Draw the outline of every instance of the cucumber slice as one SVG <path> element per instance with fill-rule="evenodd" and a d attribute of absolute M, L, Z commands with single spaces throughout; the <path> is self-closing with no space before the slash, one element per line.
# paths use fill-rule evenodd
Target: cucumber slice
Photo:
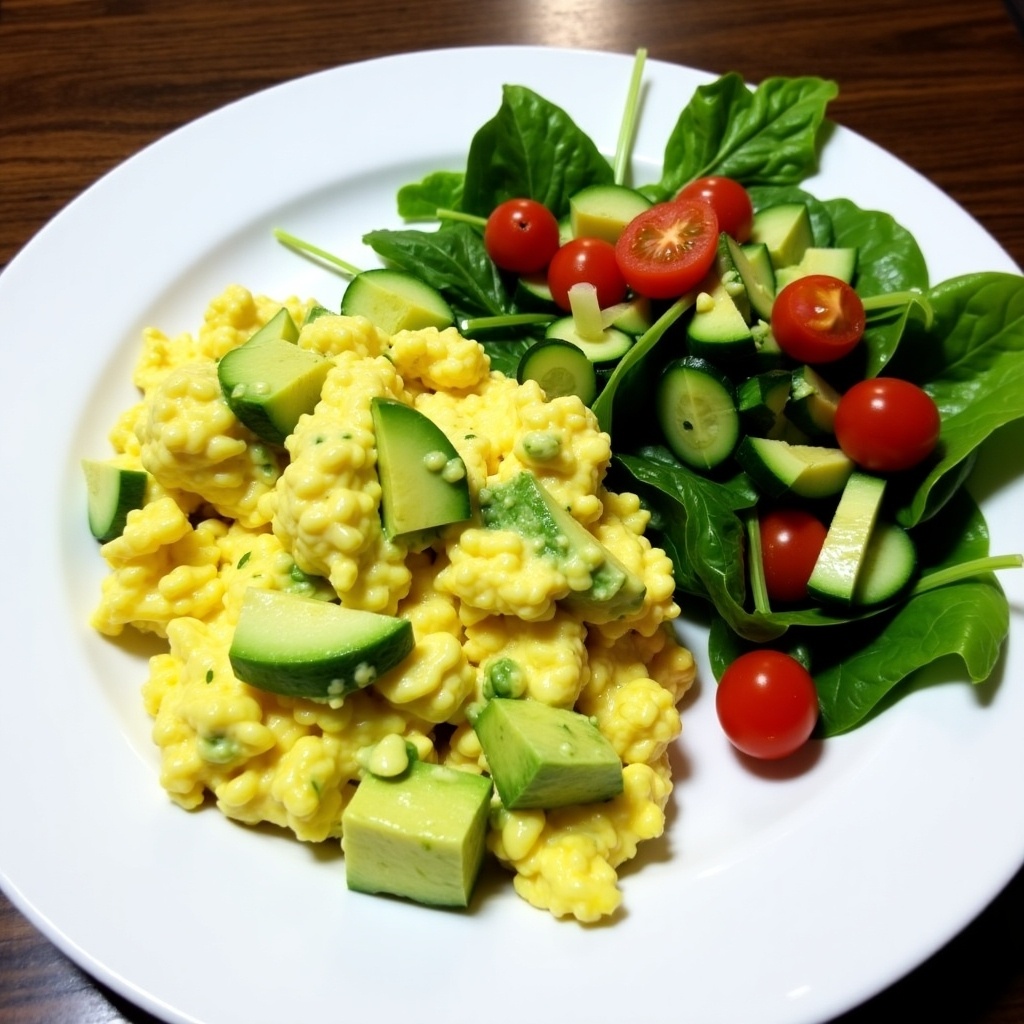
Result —
<path fill-rule="evenodd" d="M 143 506 L 149 477 L 145 471 L 122 468 L 112 463 L 84 458 L 81 463 L 85 477 L 87 490 L 87 512 L 90 531 L 96 540 L 105 543 L 120 536 L 124 529 L 128 513 Z"/>
<path fill-rule="evenodd" d="M 651 207 L 651 201 L 641 193 L 625 186 L 613 184 L 587 186 L 570 198 L 570 223 L 573 237 L 596 237 L 614 244 L 627 224 L 638 215 Z"/>
<path fill-rule="evenodd" d="M 917 574 L 917 554 L 915 545 L 907 531 L 893 522 L 877 522 L 869 538 L 853 593 L 853 604 L 864 607 L 884 604 L 899 596 L 911 585 Z"/>
<path fill-rule="evenodd" d="M 810 437 L 833 436 L 835 414 L 841 396 L 838 391 L 813 368 L 805 365 L 793 370 L 790 399 L 785 408 L 785 415 L 792 423 Z"/>
<path fill-rule="evenodd" d="M 545 272 L 540 273 L 519 275 L 516 281 L 515 301 L 516 305 L 526 311 L 535 311 L 542 312 L 557 308 L 550 289 Z"/>
<path fill-rule="evenodd" d="M 367 685 L 398 664 L 411 652 L 415 644 L 411 623 L 406 619 L 346 608 L 336 604 L 284 592 L 250 588 L 246 591 L 229 651 L 233 671 L 239 679 L 258 688 L 284 695 L 324 700 L 342 697 Z"/>
<path fill-rule="evenodd" d="M 743 252 L 758 278 L 773 297 L 777 291 L 775 276 L 775 270 L 771 260 L 767 244 L 763 242 L 748 242 L 741 247 Z"/>
<path fill-rule="evenodd" d="M 576 395 L 588 406 L 597 395 L 597 378 L 594 365 L 581 348 L 570 342 L 555 338 L 549 338 L 534 344 L 521 358 L 517 371 L 517 381 L 522 384 L 527 380 L 536 380 L 548 399 L 569 395 Z"/>
<path fill-rule="evenodd" d="M 255 336 L 243 345 L 226 353 L 218 364 L 218 378 L 225 398 L 235 416 L 261 439 L 274 444 L 281 444 L 293 430 L 301 415 L 311 412 L 319 400 L 324 381 L 332 365 L 331 361 L 318 353 L 305 349 L 280 338 L 260 338 Z"/>
<path fill-rule="evenodd" d="M 808 592 L 818 599 L 847 606 L 853 604 L 856 587 L 887 484 L 884 479 L 857 471 L 852 474 L 845 485 L 822 548 L 808 582 Z"/>
<path fill-rule="evenodd" d="M 412 275 L 403 271 L 386 268 L 366 270 L 355 276 L 346 288 L 342 298 L 340 312 L 347 316 L 364 316 L 387 334 L 392 335 L 401 330 L 417 330 L 431 327 L 443 329 L 454 324 L 454 315 L 449 305 L 438 291 Z"/>
<path fill-rule="evenodd" d="M 749 241 L 754 244 L 761 243 L 766 245 L 775 269 L 799 263 L 807 248 L 813 245 L 813 231 L 809 213 L 806 204 L 797 202 L 780 204 L 759 210 L 754 216 Z"/>
<path fill-rule="evenodd" d="M 840 449 L 799 444 L 791 444 L 781 439 L 758 438 L 748 435 L 743 438 L 736 450 L 736 459 L 758 487 L 769 497 L 780 497 L 789 493 L 808 498 L 828 497 L 843 490 L 854 469 L 853 463 Z"/>
<path fill-rule="evenodd" d="M 608 307 L 602 312 L 610 326 L 633 336 L 638 337 L 650 329 L 654 322 L 655 318 L 652 312 L 651 301 L 647 297 L 636 296 L 626 302 Z"/>
<path fill-rule="evenodd" d="M 547 326 L 544 336 L 549 339 L 556 339 L 568 342 L 579 348 L 591 362 L 597 364 L 617 361 L 631 348 L 635 341 L 633 336 L 615 328 L 607 328 L 600 332 L 599 338 L 595 339 L 586 338 L 580 335 L 573 316 L 559 318 Z"/>
<path fill-rule="evenodd" d="M 414 408 L 398 401 L 374 397 L 371 402 L 378 457 L 377 465 L 382 491 L 382 518 L 385 534 L 391 539 L 434 529 L 440 526 L 468 519 L 471 514 L 469 486 L 465 465 L 447 436 L 434 422 Z"/>
<path fill-rule="evenodd" d="M 696 357 L 688 356 L 668 363 L 659 379 L 656 397 L 656 414 L 667 444 L 676 456 L 687 465 L 700 470 L 712 469 L 722 463 L 732 454 L 740 435 L 740 419 L 733 386 L 729 379 L 710 363 Z"/>

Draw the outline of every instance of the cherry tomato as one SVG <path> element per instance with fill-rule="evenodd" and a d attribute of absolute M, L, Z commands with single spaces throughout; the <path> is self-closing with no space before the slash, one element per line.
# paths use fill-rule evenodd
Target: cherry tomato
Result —
<path fill-rule="evenodd" d="M 715 211 L 720 229 L 733 237 L 737 242 L 744 243 L 749 240 L 753 219 L 753 209 L 750 197 L 745 188 L 734 179 L 720 176 L 712 176 L 696 179 L 685 186 L 677 195 L 677 199 L 696 199 L 709 203 Z"/>
<path fill-rule="evenodd" d="M 845 454 L 865 470 L 882 473 L 897 472 L 918 464 L 934 450 L 940 434 L 940 415 L 932 398 L 923 390 L 911 382 L 896 377 L 879 377 L 861 381 L 852 386 L 841 398 L 836 410 L 834 429 L 837 441 Z"/>
<path fill-rule="evenodd" d="M 779 759 L 794 753 L 808 740 L 818 719 L 819 709 L 817 694 L 813 680 L 807 670 L 790 655 L 770 649 L 756 649 L 740 656 L 725 669 L 719 682 L 716 694 L 716 708 L 721 725 L 731 743 L 745 754 L 762 759 Z"/>
<path fill-rule="evenodd" d="M 821 521 L 808 511 L 798 508 L 780 508 L 768 512 L 760 517 L 759 526 L 765 582 L 769 598 L 773 601 L 791 603 L 807 598 L 807 583 L 824 542 L 827 530 Z"/>
<path fill-rule="evenodd" d="M 584 282 L 593 284 L 596 289 L 599 307 L 605 308 L 621 301 L 626 293 L 626 282 L 617 264 L 614 245 L 604 240 L 588 237 L 580 237 L 567 242 L 558 249 L 549 263 L 547 279 L 554 301 L 565 311 L 571 310 L 568 295 L 569 289 L 575 284 Z"/>
<path fill-rule="evenodd" d="M 781 348 L 791 357 L 805 363 L 828 363 L 847 355 L 860 342 L 865 326 L 865 314 L 862 302 L 852 287 L 840 279 L 826 275 L 815 274 L 799 278 L 791 282 L 780 291 L 773 304 L 771 316 L 772 333 Z"/>
<path fill-rule="evenodd" d="M 498 205 L 487 219 L 484 234 L 484 244 L 490 258 L 501 269 L 521 274 L 535 273 L 544 270 L 560 244 L 558 223 L 552 212 L 540 203 L 528 198 L 513 198 Z"/>
<path fill-rule="evenodd" d="M 700 283 L 713 263 L 717 247 L 719 232 L 717 216 L 709 203 L 691 199 L 680 199 L 654 205 L 634 218 L 624 229 L 615 246 L 615 251 L 621 271 L 628 285 L 638 294 L 652 299 L 669 299 L 679 297 Z"/>

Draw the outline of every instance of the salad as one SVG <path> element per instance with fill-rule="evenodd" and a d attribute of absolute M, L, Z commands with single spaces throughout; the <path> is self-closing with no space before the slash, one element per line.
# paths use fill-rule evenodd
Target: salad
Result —
<path fill-rule="evenodd" d="M 660 179 L 630 182 L 630 146 L 636 124 L 645 53 L 636 56 L 616 153 L 609 160 L 563 109 L 522 85 L 505 85 L 498 112 L 473 135 L 463 170 L 440 169 L 398 190 L 397 207 L 408 228 L 369 230 L 363 240 L 390 269 L 418 286 L 399 297 L 403 309 L 427 307 L 484 344 L 495 370 L 585 397 L 612 440 L 616 485 L 639 494 L 652 516 L 652 536 L 672 557 L 679 596 L 703 603 L 710 615 L 709 657 L 719 685 L 719 714 L 734 744 L 765 757 L 788 753 L 810 735 L 834 736 L 862 723 L 911 674 L 947 654 L 959 657 L 973 683 L 989 677 L 1009 628 L 1008 603 L 992 571 L 1022 565 L 1019 554 L 990 554 L 985 520 L 966 486 L 980 446 L 996 429 L 1024 415 L 1024 278 L 988 271 L 933 283 L 916 239 L 888 213 L 810 194 L 801 185 L 816 169 L 828 104 L 837 94 L 837 84 L 814 77 L 768 79 L 752 90 L 734 73 L 695 90 L 666 141 Z M 363 271 L 281 230 L 279 240 L 343 269 L 356 313 Z M 826 313 L 825 329 L 808 328 L 807 302 Z M 796 702 L 798 713 L 778 725 L 778 703 Z M 780 728 L 788 736 L 781 748 L 765 746 L 764 736 Z M 764 666 L 764 651 L 774 653 L 775 672 Z"/>

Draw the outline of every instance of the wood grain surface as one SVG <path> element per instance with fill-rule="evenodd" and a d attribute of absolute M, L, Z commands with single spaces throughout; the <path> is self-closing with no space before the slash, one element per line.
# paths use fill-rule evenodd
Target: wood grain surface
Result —
<path fill-rule="evenodd" d="M 864 1 L 855 5 L 828 0 L 555 0 L 545 3 L 503 0 L 435 0 L 428 4 L 392 0 L 0 0 L 0 267 L 4 267 L 41 227 L 97 178 L 170 130 L 231 101 L 295 76 L 370 57 L 440 47 L 497 44 L 552 45 L 631 52 L 644 45 L 652 57 L 721 73 L 736 70 L 753 82 L 771 75 L 820 75 L 838 80 L 841 91 L 830 116 L 914 166 L 960 203 L 1024 266 L 1024 47 L 1016 0 Z M 954 941 L 897 985 L 841 1018 L 842 1024 L 911 1019 L 956 1024 L 1024 1024 L 1024 874 Z M 0 895 L 0 1023 L 7 1024 L 145 1022 L 153 1019 L 98 985 L 58 952 Z M 28 823 L 3 821 L 2 828 L 27 827 Z"/>

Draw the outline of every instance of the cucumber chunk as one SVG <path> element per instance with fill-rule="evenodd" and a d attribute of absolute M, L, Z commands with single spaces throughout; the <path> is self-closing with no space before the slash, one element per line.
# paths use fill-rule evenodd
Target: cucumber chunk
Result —
<path fill-rule="evenodd" d="M 804 365 L 793 371 L 790 398 L 785 409 L 785 415 L 797 427 L 811 437 L 833 435 L 835 414 L 841 396 L 837 390 L 812 367 Z"/>
<path fill-rule="evenodd" d="M 433 327 L 440 330 L 454 324 L 454 315 L 449 305 L 438 291 L 409 273 L 387 268 L 366 270 L 352 278 L 343 295 L 340 308 L 341 315 L 366 317 L 386 334 L 392 335 L 401 330 L 415 330 Z"/>
<path fill-rule="evenodd" d="M 444 525 L 469 519 L 471 512 L 469 485 L 465 466 L 457 451 L 440 427 L 417 410 L 399 401 L 375 397 L 371 403 L 377 450 L 377 468 L 382 491 L 382 518 L 385 534 L 392 539 L 431 530 Z"/>
<path fill-rule="evenodd" d="M 301 415 L 312 412 L 319 399 L 324 382 L 333 363 L 315 351 L 299 348 L 295 344 L 280 337 L 262 337 L 259 332 L 243 345 L 226 353 L 218 363 L 218 378 L 225 398 L 234 415 L 261 439 L 274 444 L 281 444 L 294 429 Z"/>
<path fill-rule="evenodd" d="M 777 274 L 777 286 L 779 290 L 795 280 L 814 274 L 821 274 L 837 278 L 851 285 L 855 274 L 857 265 L 858 249 L 851 247 L 808 247 L 798 263 L 780 269 Z"/>
<path fill-rule="evenodd" d="M 87 512 L 90 531 L 95 539 L 104 543 L 121 536 L 127 519 L 128 513 L 143 506 L 149 477 L 145 471 L 120 468 L 113 463 L 85 458 L 81 463 L 85 477 L 87 492 Z"/>
<path fill-rule="evenodd" d="M 854 470 L 854 463 L 839 449 L 800 444 L 792 444 L 782 439 L 760 438 L 746 435 L 736 449 L 736 459 L 758 487 L 771 497 L 780 497 L 789 493 L 808 498 L 828 497 L 842 491 Z"/>
<path fill-rule="evenodd" d="M 246 591 L 228 655 L 237 678 L 258 688 L 284 695 L 324 700 L 335 699 L 365 687 L 399 663 L 411 652 L 415 644 L 411 623 L 406 619 L 346 608 L 339 605 L 286 592 L 262 590 L 251 587 Z"/>
<path fill-rule="evenodd" d="M 762 437 L 778 437 L 784 428 L 783 411 L 790 397 L 793 377 L 789 371 L 778 369 L 755 375 L 744 380 L 737 389 L 737 404 L 743 428 L 748 433 Z"/>
<path fill-rule="evenodd" d="M 597 395 L 597 377 L 593 363 L 578 345 L 556 338 L 549 338 L 534 344 L 521 358 L 517 371 L 517 379 L 520 384 L 533 379 L 540 385 L 547 399 L 576 394 L 588 406 Z"/>
<path fill-rule="evenodd" d="M 754 358 L 757 352 L 757 346 L 746 317 L 726 283 L 712 274 L 714 279 L 709 290 L 698 296 L 694 314 L 687 327 L 687 348 L 692 355 L 713 360 L 724 365 L 744 364 Z M 742 284 L 738 291 L 742 294 Z"/>
<path fill-rule="evenodd" d="M 740 435 L 740 418 L 733 386 L 729 379 L 710 363 L 697 357 L 689 356 L 668 363 L 659 379 L 656 397 L 656 415 L 667 444 L 676 456 L 687 465 L 700 470 L 710 470 L 723 462 L 732 454 Z"/>
<path fill-rule="evenodd" d="M 635 340 L 630 334 L 612 327 L 603 329 L 597 338 L 583 337 L 578 331 L 576 322 L 571 315 L 554 321 L 546 328 L 545 337 L 549 339 L 557 339 L 571 343 L 581 350 L 591 362 L 597 364 L 617 361 L 631 348 Z"/>
<path fill-rule="evenodd" d="M 639 214 L 650 208 L 652 204 L 642 193 L 625 186 L 613 184 L 587 186 L 570 198 L 570 223 L 573 237 L 596 237 L 614 244 L 627 224 Z"/>
<path fill-rule="evenodd" d="M 495 697 L 488 701 L 473 722 L 496 789 L 503 805 L 509 809 L 548 808 L 591 803 L 611 799 L 623 791 L 622 763 L 610 742 L 587 717 L 577 712 L 548 705 L 536 700 Z"/>
<path fill-rule="evenodd" d="M 844 488 L 830 525 L 822 548 L 808 582 L 808 592 L 818 599 L 847 606 L 853 603 L 859 575 L 864 562 L 886 487 L 885 479 L 858 471 L 851 474 Z"/>

